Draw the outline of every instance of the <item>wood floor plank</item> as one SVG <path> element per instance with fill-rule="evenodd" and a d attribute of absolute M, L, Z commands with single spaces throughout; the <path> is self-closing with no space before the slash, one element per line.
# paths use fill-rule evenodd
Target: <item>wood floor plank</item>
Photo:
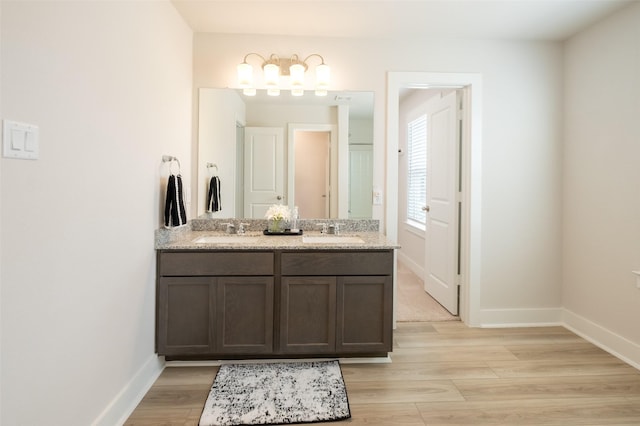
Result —
<path fill-rule="evenodd" d="M 342 366 L 343 377 L 347 383 L 362 382 L 376 382 L 385 383 L 391 381 L 399 381 L 404 382 L 408 381 L 425 380 L 462 379 L 497 378 L 496 374 L 486 363 L 474 361 L 466 362 L 443 362 L 411 363 L 407 364 L 397 363 L 377 365 L 371 364 L 351 364 Z"/>
<path fill-rule="evenodd" d="M 392 362 L 396 363 L 433 362 L 453 362 L 458 361 L 462 362 L 469 361 L 486 361 L 491 360 L 498 361 L 517 360 L 516 356 L 504 346 L 497 346 L 489 345 L 487 346 L 473 346 L 465 347 L 465 350 L 459 350 L 455 347 L 444 346 L 440 347 L 404 348 L 395 348 L 391 356 Z"/>
<path fill-rule="evenodd" d="M 438 333 L 434 323 L 428 322 L 417 322 L 413 323 L 409 322 L 407 323 L 402 323 L 394 332 L 395 336 L 406 334 L 425 333 Z"/>
<path fill-rule="evenodd" d="M 603 375 L 640 374 L 637 370 L 625 363 L 614 358 L 608 358 L 603 360 L 566 360 L 562 359 L 556 360 L 530 361 L 487 361 L 488 366 L 491 367 L 497 376 L 502 378 L 513 377 L 542 377 L 565 376 L 586 376 Z"/>
<path fill-rule="evenodd" d="M 213 382 L 219 368 L 214 366 L 208 367 L 201 367 L 203 366 L 194 367 L 188 366 L 188 367 L 166 368 L 156 382 L 155 385 L 159 386 L 192 385 L 202 384 L 210 386 Z"/>
<path fill-rule="evenodd" d="M 496 334 L 492 332 L 481 332 L 472 334 L 466 333 L 458 333 L 436 334 L 426 340 L 424 334 L 417 333 L 397 335 L 395 341 L 398 347 L 422 347 L 445 346 L 506 345 L 528 345 L 584 343 L 583 339 L 576 335 L 570 334 L 553 334 L 547 335 L 543 333 Z"/>
<path fill-rule="evenodd" d="M 503 399 L 501 400 L 522 399 L 533 399 L 548 398 L 550 394 L 557 398 L 578 398 L 595 397 L 605 398 L 614 396 L 623 397 L 640 397 L 640 375 L 633 374 L 629 375 L 583 376 L 566 376 L 515 378 L 488 380 L 471 379 L 467 380 L 453 380 L 456 386 L 467 401 Z"/>
<path fill-rule="evenodd" d="M 407 382 L 390 381 L 386 382 L 375 382 L 357 381 L 347 382 L 345 379 L 349 401 L 355 404 L 362 404 L 409 403 L 439 401 L 460 401 L 464 399 L 456 387 L 451 381 L 445 380 L 419 380 Z"/>
<path fill-rule="evenodd" d="M 574 342 L 572 343 L 549 343 L 533 345 L 513 344 L 506 344 L 505 347 L 515 355 L 517 359 L 525 361 L 532 360 L 557 360 L 561 359 L 570 360 L 585 360 L 589 359 L 602 360 L 612 359 L 612 355 L 590 343 L 586 342 Z"/>
<path fill-rule="evenodd" d="M 406 426 L 425 426 L 423 419 L 415 404 L 411 403 L 397 404 L 392 403 L 378 404 L 355 404 L 351 403 L 351 410 L 352 418 L 342 422 L 327 422 L 318 424 L 338 426 L 343 424 L 360 425 L 374 425 L 387 426 L 391 425 Z"/>
<path fill-rule="evenodd" d="M 163 409 L 166 407 L 186 409 L 197 408 L 202 408 L 210 389 L 211 384 L 205 385 L 197 384 L 195 385 L 155 386 L 150 389 L 141 402 L 139 406 L 144 408 L 155 409 Z"/>
<path fill-rule="evenodd" d="M 175 408 L 162 410 L 147 408 L 141 408 L 136 410 L 132 416 L 125 422 L 125 426 L 174 426 L 197 425 L 201 414 L 201 409 L 195 409 L 187 408 L 179 409 Z"/>
<path fill-rule="evenodd" d="M 535 334 L 554 335 L 571 335 L 576 336 L 571 331 L 561 326 L 535 327 L 512 327 L 476 328 L 471 329 L 461 322 L 431 322 L 430 324 L 439 334 L 459 333 L 491 335 Z"/>
<path fill-rule="evenodd" d="M 420 403 L 416 404 L 426 424 L 431 425 L 534 425 L 555 426 L 584 425 L 637 425 L 640 418 L 640 405 L 622 398 L 576 398 L 572 399 L 545 399 L 521 401 L 505 401 L 501 400 L 495 401 L 440 403 Z"/>

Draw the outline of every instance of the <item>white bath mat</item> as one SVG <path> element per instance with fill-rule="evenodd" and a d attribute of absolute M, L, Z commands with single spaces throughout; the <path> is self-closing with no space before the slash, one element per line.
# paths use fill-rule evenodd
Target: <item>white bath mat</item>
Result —
<path fill-rule="evenodd" d="M 320 361 L 316 362 L 299 362 L 243 364 L 231 364 L 221 366 L 214 381 L 202 413 L 199 426 L 255 425 L 268 424 L 289 424 L 323 422 L 347 419 L 351 417 L 346 390 L 338 361 Z"/>

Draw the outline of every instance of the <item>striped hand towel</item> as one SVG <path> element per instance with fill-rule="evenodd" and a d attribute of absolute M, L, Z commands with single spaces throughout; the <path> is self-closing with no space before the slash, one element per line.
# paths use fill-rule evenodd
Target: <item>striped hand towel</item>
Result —
<path fill-rule="evenodd" d="M 165 213 L 164 218 L 166 227 L 181 226 L 187 224 L 186 212 L 183 199 L 183 188 L 181 175 L 177 175 L 171 174 L 168 181 L 165 208 Z"/>
<path fill-rule="evenodd" d="M 221 210 L 221 205 L 220 180 L 218 176 L 214 176 L 210 179 L 207 200 L 207 212 L 216 212 Z"/>

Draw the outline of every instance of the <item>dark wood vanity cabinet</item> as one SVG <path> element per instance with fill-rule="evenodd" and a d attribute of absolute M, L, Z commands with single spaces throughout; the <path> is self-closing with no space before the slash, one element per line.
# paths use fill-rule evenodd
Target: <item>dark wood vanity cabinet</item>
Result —
<path fill-rule="evenodd" d="M 252 251 L 229 250 L 225 251 L 158 251 L 158 264 L 156 346 L 158 353 L 171 359 L 264 357 L 384 355 L 392 350 L 392 297 L 393 250 L 340 251 L 336 250 Z"/>
<path fill-rule="evenodd" d="M 284 252 L 281 256 L 282 289 L 281 293 L 280 348 L 283 352 L 296 353 L 334 353 L 343 355 L 384 353 L 392 351 L 392 291 L 393 251 L 387 251 L 314 251 L 310 252 Z"/>
<path fill-rule="evenodd" d="M 158 264 L 156 344 L 158 354 L 170 356 L 177 355 L 230 354 L 269 354 L 273 352 L 273 316 L 274 296 L 273 253 L 222 253 L 159 252 Z"/>
<path fill-rule="evenodd" d="M 285 277 L 281 278 L 280 339 L 280 349 L 283 353 L 308 354 L 319 354 L 334 353 L 336 348 L 336 277 Z"/>

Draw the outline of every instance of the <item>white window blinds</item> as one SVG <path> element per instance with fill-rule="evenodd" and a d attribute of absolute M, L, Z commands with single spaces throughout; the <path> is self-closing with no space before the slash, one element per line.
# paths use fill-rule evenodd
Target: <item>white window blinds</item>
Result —
<path fill-rule="evenodd" d="M 408 123 L 408 171 L 407 194 L 407 220 L 416 222 L 423 225 L 426 225 L 426 213 L 422 209 L 426 204 L 427 154 L 427 117 L 424 115 Z"/>

